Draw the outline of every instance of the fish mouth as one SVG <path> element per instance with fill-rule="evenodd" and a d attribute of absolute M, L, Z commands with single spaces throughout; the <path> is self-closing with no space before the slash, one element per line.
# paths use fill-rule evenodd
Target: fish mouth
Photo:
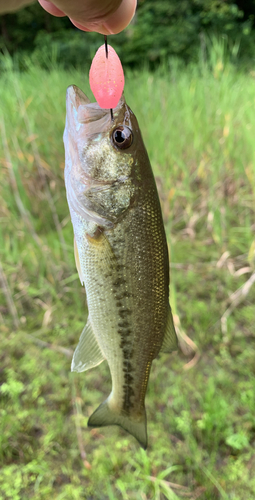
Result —
<path fill-rule="evenodd" d="M 89 98 L 75 85 L 72 85 L 67 88 L 66 99 L 66 109 L 67 113 L 66 118 L 66 126 L 70 129 L 74 129 L 78 133 L 82 131 L 82 134 L 88 139 L 98 134 L 104 134 L 108 132 L 114 124 L 118 117 L 122 108 L 126 105 L 124 96 L 123 94 L 117 106 L 113 110 L 113 120 L 109 109 L 104 109 L 99 106 L 97 102 L 91 102 Z"/>

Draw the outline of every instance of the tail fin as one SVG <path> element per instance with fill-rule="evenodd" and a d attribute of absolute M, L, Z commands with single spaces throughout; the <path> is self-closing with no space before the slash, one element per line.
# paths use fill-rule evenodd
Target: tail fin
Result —
<path fill-rule="evenodd" d="M 147 436 L 146 413 L 144 408 L 143 412 L 143 416 L 142 414 L 139 419 L 134 419 L 128 415 L 122 414 L 115 412 L 110 408 L 108 402 L 109 398 L 100 405 L 90 417 L 88 421 L 88 427 L 101 427 L 111 425 L 119 425 L 125 430 L 136 438 L 140 445 L 145 449 L 147 448 Z"/>

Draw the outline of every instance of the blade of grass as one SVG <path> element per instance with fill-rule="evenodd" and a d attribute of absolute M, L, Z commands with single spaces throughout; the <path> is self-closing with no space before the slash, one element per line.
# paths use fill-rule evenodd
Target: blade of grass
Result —
<path fill-rule="evenodd" d="M 10 289 L 8 285 L 8 282 L 2 267 L 1 260 L 0 262 L 0 282 L 3 293 L 6 299 L 6 301 L 8 308 L 13 320 L 13 324 L 15 329 L 18 329 L 20 325 L 20 322 L 15 304 L 13 300 L 12 295 Z"/>
<path fill-rule="evenodd" d="M 4 151 L 10 179 L 10 183 L 13 191 L 14 198 L 16 202 L 17 207 L 24 222 L 27 228 L 31 234 L 34 240 L 40 249 L 41 246 L 41 241 L 34 229 L 31 219 L 27 211 L 24 206 L 20 196 L 12 163 L 11 156 L 6 136 L 5 125 L 4 118 L 1 118 L 1 130 L 3 147 Z"/>

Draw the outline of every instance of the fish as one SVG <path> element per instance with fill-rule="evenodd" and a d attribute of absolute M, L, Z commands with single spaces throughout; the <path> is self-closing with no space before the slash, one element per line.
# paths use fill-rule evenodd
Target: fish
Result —
<path fill-rule="evenodd" d="M 65 156 L 65 181 L 67 197 L 74 233 L 74 250 L 76 265 L 81 283 L 85 286 L 88 309 L 88 318 L 73 356 L 71 370 L 77 372 L 83 372 L 107 360 L 111 374 L 112 388 L 110 395 L 89 417 L 88 426 L 93 428 L 111 425 L 118 425 L 135 437 L 143 448 L 147 448 L 147 428 L 145 398 L 152 362 L 160 352 L 170 352 L 177 350 L 178 344 L 169 301 L 169 264 L 168 249 L 159 198 L 152 170 L 136 117 L 127 104 L 123 95 L 111 114 L 96 103 L 91 102 L 77 86 L 72 85 L 67 89 L 66 104 L 66 122 L 64 134 Z"/>

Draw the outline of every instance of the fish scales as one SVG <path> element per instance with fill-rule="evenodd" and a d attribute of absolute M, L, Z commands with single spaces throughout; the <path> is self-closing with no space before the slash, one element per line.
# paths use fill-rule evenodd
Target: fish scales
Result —
<path fill-rule="evenodd" d="M 112 381 L 112 390 L 110 396 L 90 417 L 88 424 L 94 426 L 117 424 L 135 436 L 143 447 L 147 447 L 146 415 L 144 401 L 152 362 L 161 350 L 171 352 L 177 345 L 169 302 L 169 266 L 167 245 L 159 200 L 154 178 L 136 119 L 123 97 L 114 112 L 114 122 L 110 121 L 110 116 L 96 104 L 91 104 L 84 94 L 77 87 L 73 86 L 67 90 L 67 117 L 64 138 L 66 153 L 65 179 L 69 206 L 74 229 L 76 262 L 81 280 L 85 284 L 89 314 L 88 322 L 83 331 L 72 362 L 72 370 L 83 371 L 106 359 L 109 365 Z"/>

